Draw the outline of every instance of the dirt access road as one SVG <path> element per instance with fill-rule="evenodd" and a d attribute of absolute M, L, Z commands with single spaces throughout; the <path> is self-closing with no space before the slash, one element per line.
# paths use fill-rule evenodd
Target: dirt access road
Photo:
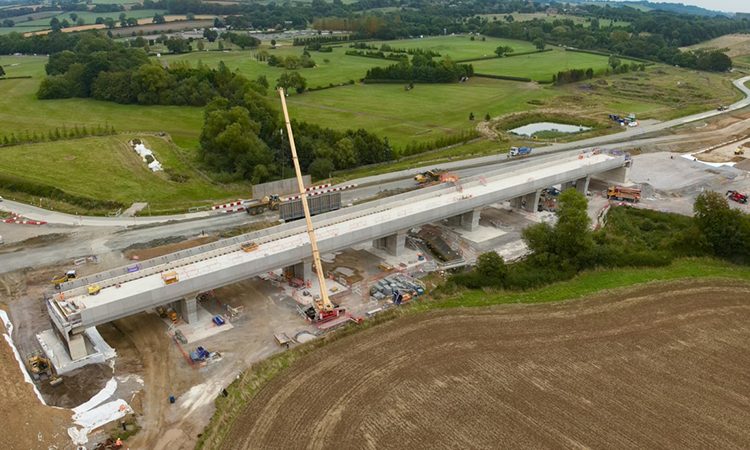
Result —
<path fill-rule="evenodd" d="M 643 448 L 749 448 L 750 435 L 750 283 L 704 281 L 641 287 L 578 301 L 541 305 L 509 305 L 484 309 L 450 310 L 414 315 L 366 330 L 309 354 L 263 388 L 238 417 L 222 449 L 353 448 L 543 448 L 556 447 Z"/>

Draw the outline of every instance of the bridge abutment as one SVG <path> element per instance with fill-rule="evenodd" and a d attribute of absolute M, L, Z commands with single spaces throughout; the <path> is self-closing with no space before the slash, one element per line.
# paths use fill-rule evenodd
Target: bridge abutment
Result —
<path fill-rule="evenodd" d="M 613 183 L 624 184 L 628 184 L 630 181 L 629 177 L 630 173 L 630 163 L 625 166 L 621 167 L 596 174 L 594 178 L 601 180 Z"/>

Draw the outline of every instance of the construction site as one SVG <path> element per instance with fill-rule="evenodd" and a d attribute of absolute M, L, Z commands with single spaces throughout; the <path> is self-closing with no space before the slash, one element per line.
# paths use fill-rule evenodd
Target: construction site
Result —
<path fill-rule="evenodd" d="M 559 194 L 573 188 L 586 197 L 593 227 L 604 225 L 610 207 L 620 205 L 691 215 L 694 198 L 706 189 L 726 194 L 732 207 L 748 212 L 750 154 L 749 113 L 742 110 L 620 143 L 552 149 L 524 147 L 484 159 L 411 170 L 337 184 L 315 184 L 297 168 L 297 177 L 255 186 L 249 197 L 191 213 L 189 218 L 126 224 L 93 220 L 87 225 L 60 214 L 45 221 L 31 209 L 15 211 L 11 202 L 0 203 L 9 214 L 0 225 L 0 301 L 6 344 L 1 353 L 7 412 L 22 410 L 11 427 L 18 434 L 0 441 L 4 448 L 193 449 L 214 412 L 214 400 L 229 395 L 225 388 L 242 373 L 270 356 L 359 325 L 390 310 L 422 301 L 450 271 L 472 266 L 480 254 L 493 251 L 511 263 L 529 254 L 520 233 L 530 224 L 555 221 Z M 658 333 L 645 320 L 663 309 L 678 310 L 688 301 L 692 329 L 714 324 L 714 316 L 736 311 L 731 328 L 746 338 L 747 286 L 722 286 L 718 310 L 703 313 L 704 292 L 717 285 L 670 286 L 669 301 L 660 307 L 649 292 L 636 290 L 617 297 L 525 309 L 428 314 L 370 329 L 329 346 L 278 377 L 247 407 L 246 418 L 227 429 L 231 439 L 222 448 L 289 448 L 305 446 L 314 433 L 319 447 L 368 447 L 429 446 L 430 442 L 454 442 L 463 447 L 485 447 L 501 440 L 513 446 L 612 445 L 599 430 L 568 429 L 563 422 L 567 414 L 595 415 L 617 406 L 591 393 L 592 382 L 622 384 L 638 402 L 656 401 L 646 390 L 635 388 L 637 378 L 659 379 L 658 364 L 674 364 L 681 371 L 709 370 L 668 349 L 680 344 L 719 358 L 710 347 L 689 337 L 673 319 Z M 747 432 L 732 426 L 750 421 L 744 408 L 733 409 L 733 422 L 679 436 L 683 444 L 695 439 L 708 446 L 749 442 Z M 625 380 L 622 367 L 610 366 L 605 378 L 591 378 L 607 357 L 606 346 L 625 346 L 628 357 L 640 361 Z M 734 375 L 711 387 L 717 391 L 736 389 L 749 354 L 744 349 L 720 370 Z M 534 441 L 515 441 L 513 436 L 536 420 L 562 431 L 537 434 Z M 454 428 L 441 426 L 435 416 L 502 418 L 507 427 L 490 427 L 486 420 L 459 421 Z M 656 446 L 664 444 L 657 430 L 647 429 L 635 442 L 619 436 L 621 445 Z M 608 335 L 609 315 L 616 311 L 631 316 L 631 328 Z M 487 389 L 508 391 L 507 400 L 476 414 L 477 398 L 502 394 Z M 555 374 L 578 366 L 581 377 L 570 386 Z M 651 361 L 640 360 L 639 346 L 651 346 L 665 357 Z M 674 416 L 668 432 L 677 434 L 692 416 Z M 544 411 L 523 406 L 531 396 L 552 407 Z M 584 361 L 568 352 L 572 345 L 592 350 Z M 701 397 L 708 412 L 719 414 L 719 400 Z M 294 162 L 297 158 L 289 116 L 285 118 Z M 440 372 L 438 379 L 419 379 L 424 368 Z M 639 416 L 626 425 L 636 429 L 649 418 Z M 422 430 L 399 440 L 406 425 Z M 353 390 L 359 379 L 368 381 L 365 390 Z M 550 375 L 529 377 L 531 367 Z M 661 404 L 678 393 L 664 391 Z M 522 350 L 518 339 L 535 343 Z M 308 416 L 324 417 L 321 427 Z M 444 356 L 447 347 L 459 362 Z M 675 334 L 664 339 L 664 328 Z M 654 415 L 669 413 L 655 407 Z M 551 324 L 553 316 L 566 318 Z M 260 420 L 273 414 L 278 420 Z"/>

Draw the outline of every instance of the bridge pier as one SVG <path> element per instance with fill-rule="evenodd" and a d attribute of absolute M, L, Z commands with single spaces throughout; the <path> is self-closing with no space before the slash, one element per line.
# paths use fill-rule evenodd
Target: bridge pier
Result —
<path fill-rule="evenodd" d="M 387 251 L 390 254 L 394 256 L 399 256 L 402 254 L 405 247 L 406 231 L 400 231 L 395 234 L 389 235 L 382 238 L 375 239 L 373 242 L 373 247 L 379 249 Z"/>
<path fill-rule="evenodd" d="M 72 360 L 77 360 L 88 356 L 88 353 L 86 347 L 84 335 L 81 333 L 68 333 L 67 340 L 69 353 Z"/>
<path fill-rule="evenodd" d="M 312 280 L 313 276 L 312 271 L 312 259 L 306 259 L 291 266 L 286 266 L 283 270 L 285 276 L 289 276 L 305 281 Z"/>
<path fill-rule="evenodd" d="M 481 209 L 478 208 L 471 211 L 467 212 L 455 217 L 459 217 L 459 223 L 462 228 L 468 231 L 475 231 L 478 227 L 481 213 Z"/>
<path fill-rule="evenodd" d="M 586 176 L 575 181 L 575 187 L 578 192 L 585 196 L 587 193 L 589 189 L 589 187 L 591 176 Z"/>
<path fill-rule="evenodd" d="M 193 324 L 197 322 L 198 318 L 197 309 L 197 301 L 196 297 L 192 296 L 190 297 L 184 298 L 179 301 L 179 307 L 181 315 L 183 320 L 189 324 Z"/>
<path fill-rule="evenodd" d="M 541 189 L 536 191 L 519 197 L 514 198 L 510 200 L 511 207 L 519 209 L 523 209 L 529 212 L 537 212 L 539 203 L 541 196 Z"/>

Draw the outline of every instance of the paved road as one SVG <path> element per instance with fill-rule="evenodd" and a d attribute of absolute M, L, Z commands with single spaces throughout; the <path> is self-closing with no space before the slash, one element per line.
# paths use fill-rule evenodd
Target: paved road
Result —
<path fill-rule="evenodd" d="M 47 210 L 27 204 L 6 200 L 0 204 L 0 210 L 12 211 L 33 220 L 40 220 L 51 223 L 75 226 L 113 227 L 124 227 L 196 219 L 203 219 L 211 217 L 213 221 L 231 223 L 237 220 L 230 215 L 218 217 L 210 212 L 201 212 L 164 216 L 136 217 L 107 217 L 79 216 Z M 359 185 L 358 189 L 345 192 L 342 198 L 344 203 L 369 198 L 383 191 L 413 187 L 412 176 L 430 168 L 437 168 L 456 171 L 462 176 L 470 176 L 492 168 L 490 166 L 508 162 L 506 153 L 500 154 L 392 172 L 385 174 L 367 177 L 349 181 L 345 184 L 355 183 Z M 621 133 L 582 140 L 535 149 L 535 155 L 560 152 L 617 143 L 622 147 L 637 145 L 639 141 L 633 138 L 720 115 L 746 107 L 750 105 L 750 89 L 744 85 L 750 79 L 750 75 L 733 81 L 734 86 L 744 94 L 745 98 L 733 104 L 725 111 L 709 111 L 671 120 L 628 129 Z M 658 139 L 668 140 L 673 137 L 666 136 Z M 648 142 L 655 142 L 653 138 Z"/>

